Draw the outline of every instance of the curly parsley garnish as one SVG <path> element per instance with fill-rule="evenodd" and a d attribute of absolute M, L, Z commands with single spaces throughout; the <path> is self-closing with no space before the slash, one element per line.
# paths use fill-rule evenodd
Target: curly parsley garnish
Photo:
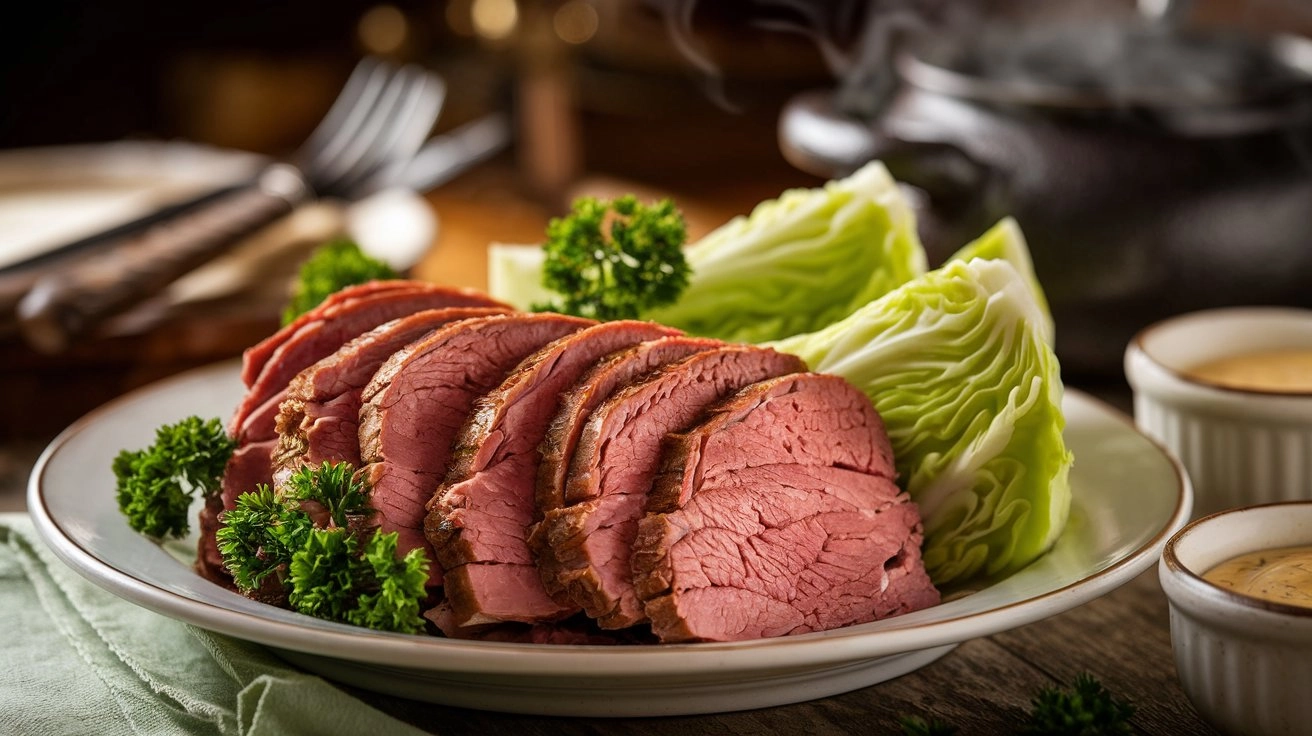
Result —
<path fill-rule="evenodd" d="M 188 510 L 196 494 L 210 495 L 219 491 L 225 466 L 235 447 L 234 441 L 227 435 L 218 419 L 204 420 L 194 416 L 157 428 L 154 445 L 141 450 L 120 452 L 113 461 L 112 469 L 116 479 L 116 495 L 118 506 L 133 529 L 154 538 L 182 537 L 189 531 Z"/>

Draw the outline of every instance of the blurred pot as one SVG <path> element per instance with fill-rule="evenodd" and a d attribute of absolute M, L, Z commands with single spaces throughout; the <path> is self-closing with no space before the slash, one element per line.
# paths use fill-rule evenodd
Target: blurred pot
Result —
<path fill-rule="evenodd" d="M 806 93 L 789 102 L 780 119 L 780 143 L 786 157 L 799 168 L 826 177 L 845 175 L 873 157 L 884 160 L 896 178 L 910 186 L 931 263 L 936 263 L 1005 215 L 1015 215 L 1024 230 L 1058 324 L 1057 351 L 1068 374 L 1119 377 L 1121 354 L 1135 331 L 1165 316 L 1208 307 L 1247 304 L 1312 305 L 1312 41 L 1290 36 L 1256 38 L 1143 24 L 973 28 L 967 35 L 926 34 L 896 55 L 897 82 L 885 96 L 869 86 Z"/>

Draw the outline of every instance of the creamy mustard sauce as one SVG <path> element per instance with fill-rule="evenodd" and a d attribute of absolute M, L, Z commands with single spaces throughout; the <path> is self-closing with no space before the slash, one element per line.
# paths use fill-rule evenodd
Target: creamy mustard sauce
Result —
<path fill-rule="evenodd" d="M 1203 578 L 1217 585 L 1248 596 L 1285 604 L 1312 608 L 1312 545 L 1264 550 L 1239 556 L 1223 562 L 1204 573 Z"/>
<path fill-rule="evenodd" d="M 1229 387 L 1241 389 L 1292 392 L 1312 392 L 1312 349 L 1286 349 L 1233 356 L 1208 362 L 1185 371 L 1193 378 Z"/>

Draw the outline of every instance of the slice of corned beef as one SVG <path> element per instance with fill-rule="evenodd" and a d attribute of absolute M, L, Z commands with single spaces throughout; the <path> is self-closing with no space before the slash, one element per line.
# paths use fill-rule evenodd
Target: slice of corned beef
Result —
<path fill-rule="evenodd" d="M 347 286 L 329 295 L 321 303 L 301 314 L 291 322 L 260 342 L 244 351 L 241 378 L 245 386 L 250 388 L 275 350 L 302 326 L 337 306 L 346 302 L 385 291 L 398 290 L 414 291 L 429 288 L 431 284 L 410 280 L 376 280 L 360 284 Z"/>
<path fill-rule="evenodd" d="M 204 577 L 225 587 L 234 588 L 231 576 L 223 565 L 222 557 L 218 550 L 215 535 L 220 524 L 219 518 L 222 511 L 234 508 L 237 498 L 243 493 L 254 491 L 259 484 L 270 484 L 272 473 L 270 462 L 271 454 L 276 441 L 271 439 L 242 445 L 237 448 L 226 464 L 220 492 L 207 500 L 199 515 L 199 533 L 196 569 Z"/>
<path fill-rule="evenodd" d="M 275 485 L 281 485 L 297 468 L 328 463 L 347 462 L 358 468 L 361 464 L 359 448 L 359 415 L 362 391 L 385 360 L 398 350 L 449 323 L 460 320 L 494 315 L 506 311 L 488 308 L 443 308 L 423 311 L 385 323 L 354 339 L 297 375 L 289 385 L 277 417 L 278 444 L 273 459 Z"/>
<path fill-rule="evenodd" d="M 335 351 L 348 341 L 383 323 L 421 310 L 450 307 L 487 307 L 509 309 L 506 305 L 475 291 L 414 282 L 412 287 L 387 289 L 339 302 L 320 312 L 282 337 L 255 378 L 230 421 L 229 428 L 235 438 L 256 440 L 265 438 L 258 435 L 244 436 L 243 432 L 248 418 L 255 410 L 283 391 L 296 374 Z"/>
<path fill-rule="evenodd" d="M 535 489 L 542 440 L 560 402 L 561 393 L 575 384 L 581 375 L 603 357 L 623 348 L 679 332 L 650 322 L 616 321 L 596 325 L 556 340 L 527 358 L 491 393 L 479 399 L 456 439 L 453 457 L 445 481 L 430 501 L 424 529 L 444 572 L 444 591 L 460 626 L 472 626 L 509 621 L 528 623 L 559 620 L 578 609 L 556 603 L 545 591 L 527 544 L 527 530 L 536 518 Z"/>
<path fill-rule="evenodd" d="M 667 434 L 694 426 L 708 407 L 746 386 L 768 378 L 806 370 L 799 359 L 768 349 L 740 345 L 714 348 L 660 369 L 653 375 L 616 393 L 591 414 L 571 461 L 565 496 L 567 506 L 547 512 L 537 531 L 552 551 L 537 561 L 545 582 L 562 586 L 572 600 L 608 630 L 642 623 L 646 618 L 633 587 L 630 559 L 639 519 L 643 516 L 647 495 L 660 466 L 662 441 Z"/>
<path fill-rule="evenodd" d="M 434 563 L 430 583 L 441 582 L 441 572 L 423 532 L 425 508 L 446 472 L 457 433 L 469 416 L 476 399 L 496 388 L 522 360 L 551 341 L 595 323 L 589 320 L 542 312 L 538 314 L 509 314 L 465 320 L 447 325 L 396 352 L 384 362 L 363 391 L 359 427 L 361 474 L 371 487 L 370 498 L 376 521 L 384 532 L 398 532 L 398 554 L 422 547 Z"/>
<path fill-rule="evenodd" d="M 586 371 L 560 399 L 559 405 L 541 445 L 541 459 L 536 486 L 537 505 L 541 513 L 565 505 L 564 496 L 570 462 L 588 418 L 597 407 L 619 389 L 651 373 L 661 367 L 724 344 L 714 339 L 682 336 L 674 336 L 648 341 L 608 356 Z"/>
<path fill-rule="evenodd" d="M 918 510 L 895 485 L 891 448 L 882 422 L 865 396 L 841 378 L 809 373 L 769 380 L 747 387 L 714 408 L 698 426 L 667 438 L 662 472 L 656 479 L 635 541 L 632 561 L 635 585 L 656 635 L 664 642 L 738 640 L 817 631 L 884 618 L 936 604 L 940 600 L 921 563 L 922 528 Z"/>
<path fill-rule="evenodd" d="M 618 390 L 647 376 L 661 367 L 724 344 L 720 341 L 707 338 L 676 336 L 646 342 L 608 356 L 583 374 L 573 387 L 561 397 L 560 406 L 541 445 L 542 458 L 536 485 L 537 519 L 565 505 L 565 486 L 570 462 L 584 428 L 593 411 Z M 528 544 L 539 569 L 554 570 L 562 569 L 547 538 L 547 528 L 535 522 L 529 529 Z M 545 589 L 559 605 L 575 607 L 560 578 L 554 574 L 540 575 Z"/>

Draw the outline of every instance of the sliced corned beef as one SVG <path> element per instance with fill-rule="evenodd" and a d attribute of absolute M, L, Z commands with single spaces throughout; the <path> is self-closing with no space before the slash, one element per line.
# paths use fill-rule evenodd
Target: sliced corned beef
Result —
<path fill-rule="evenodd" d="M 696 423 L 708 407 L 746 386 L 768 378 L 806 370 L 799 359 L 769 349 L 746 346 L 726 346 L 699 353 L 661 369 L 651 376 L 616 393 L 595 410 L 586 425 L 571 461 L 565 496 L 567 506 L 547 512 L 537 532 L 552 551 L 538 560 L 544 580 L 563 586 L 572 601 L 597 620 L 602 629 L 621 628 L 641 623 L 646 617 L 634 592 L 630 558 L 639 520 L 643 515 L 649 490 L 660 467 L 662 442 L 667 433 L 685 430 Z"/>
<path fill-rule="evenodd" d="M 478 292 L 415 281 L 392 280 L 347 287 L 329 296 L 326 300 L 244 354 L 242 376 L 249 388 L 229 423 L 229 433 L 237 440 L 243 472 L 230 481 L 225 471 L 225 507 L 208 504 L 200 511 L 200 538 L 198 544 L 198 566 L 212 579 L 230 585 L 225 572 L 204 561 L 218 555 L 212 534 L 219 526 L 218 513 L 231 508 L 238 494 L 255 489 L 257 483 L 273 484 L 271 451 L 276 447 L 276 414 L 291 377 L 342 346 L 345 342 L 386 321 L 425 309 L 448 307 L 508 307 Z M 263 473 L 249 472 L 251 468 L 263 468 Z M 237 488 L 236 493 L 226 493 L 227 488 Z"/>
<path fill-rule="evenodd" d="M 329 295 L 321 303 L 301 314 L 291 322 L 260 342 L 244 351 L 242 365 L 241 378 L 245 386 L 250 387 L 276 349 L 305 324 L 318 318 L 328 311 L 346 302 L 386 291 L 399 290 L 415 291 L 430 288 L 431 284 L 410 280 L 377 280 L 355 285 L 349 285 Z"/>
<path fill-rule="evenodd" d="M 556 340 L 526 359 L 491 393 L 479 399 L 456 440 L 452 462 L 445 481 L 430 501 L 424 529 L 444 572 L 444 590 L 459 625 L 467 626 L 509 621 L 528 623 L 559 620 L 578 609 L 556 603 L 545 591 L 527 544 L 527 530 L 536 518 L 535 487 L 540 456 L 539 448 L 564 392 L 600 359 L 622 348 L 676 334 L 677 330 L 647 322 L 617 321 L 596 325 Z"/>
<path fill-rule="evenodd" d="M 563 621 L 535 624 L 503 623 L 463 628 L 455 623 L 456 618 L 449 602 L 443 602 L 424 612 L 423 616 L 434 624 L 447 638 L 518 643 L 586 645 L 651 644 L 657 643 L 650 633 L 635 629 L 615 632 L 600 631 L 595 624 L 581 615 Z"/>
<path fill-rule="evenodd" d="M 348 341 L 383 323 L 421 310 L 449 307 L 478 307 L 509 308 L 505 305 L 475 291 L 412 281 L 412 286 L 404 288 L 389 288 L 342 301 L 323 310 L 310 319 L 294 323 L 278 333 L 284 333 L 252 383 L 230 422 L 230 432 L 239 439 L 264 439 L 257 436 L 243 438 L 241 431 L 251 413 L 284 390 L 296 374 L 335 351 Z"/>
<path fill-rule="evenodd" d="M 271 439 L 246 444 L 238 447 L 228 461 L 225 467 L 220 493 L 208 498 L 199 516 L 199 533 L 196 569 L 207 579 L 230 588 L 234 586 L 231 577 L 225 567 L 215 539 L 215 534 L 219 526 L 219 515 L 225 510 L 232 509 L 241 493 L 254 491 L 259 484 L 270 484 L 272 474 L 270 459 L 276 440 Z"/>
<path fill-rule="evenodd" d="M 423 535 L 425 508 L 446 472 L 457 433 L 468 417 L 476 399 L 496 388 L 523 359 L 552 341 L 595 323 L 589 320 L 553 314 L 507 314 L 453 322 L 396 352 L 384 362 L 363 391 L 359 431 L 362 474 L 371 485 L 370 501 L 380 527 L 386 532 L 397 532 L 399 554 L 421 546 L 433 561 L 433 551 Z M 432 582 L 441 582 L 440 572 L 434 564 Z"/>
<path fill-rule="evenodd" d="M 656 635 L 663 641 L 730 641 L 822 630 L 883 618 L 936 604 L 940 600 L 919 559 L 923 535 L 918 510 L 894 484 L 891 449 L 882 422 L 866 397 L 840 377 L 801 373 L 749 386 L 713 409 L 698 426 L 667 438 L 663 469 L 655 481 L 635 543 L 632 562 L 635 585 Z"/>
<path fill-rule="evenodd" d="M 347 462 L 356 467 L 361 465 L 359 446 L 359 417 L 362 390 L 385 360 L 408 344 L 451 322 L 506 312 L 489 308 L 443 308 L 423 311 L 385 323 L 354 339 L 297 375 L 289 385 L 277 417 L 278 444 L 273 457 L 274 481 L 279 485 L 300 466 Z"/>
<path fill-rule="evenodd" d="M 537 505 L 542 512 L 565 505 L 564 496 L 570 461 L 588 419 L 596 408 L 616 391 L 663 366 L 679 361 L 691 355 L 723 345 L 720 341 L 707 338 L 677 336 L 648 341 L 606 357 L 580 376 L 573 387 L 563 394 L 541 446 L 541 460 L 537 482 Z"/>

